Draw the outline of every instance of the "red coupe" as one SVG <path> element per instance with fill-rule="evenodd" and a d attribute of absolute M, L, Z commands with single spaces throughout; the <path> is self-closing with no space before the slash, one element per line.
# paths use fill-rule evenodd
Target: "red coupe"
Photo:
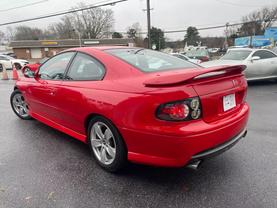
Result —
<path fill-rule="evenodd" d="M 249 107 L 245 100 L 247 88 L 247 83 L 243 74 L 244 66 L 228 66 L 205 68 L 164 53 L 139 48 L 117 47 L 86 47 L 67 50 L 51 58 L 41 65 L 36 73 L 27 75 L 17 81 L 10 99 L 12 108 L 17 116 L 23 119 L 36 119 L 73 137 L 89 145 L 93 155 L 99 165 L 109 171 L 116 171 L 123 167 L 127 161 L 159 166 L 180 167 L 187 165 L 198 165 L 202 160 L 220 153 L 230 148 L 246 135 L 246 127 L 249 111 Z"/>

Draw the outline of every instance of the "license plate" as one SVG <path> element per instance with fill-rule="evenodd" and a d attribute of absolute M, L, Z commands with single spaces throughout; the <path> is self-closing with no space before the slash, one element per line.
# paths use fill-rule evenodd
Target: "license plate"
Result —
<path fill-rule="evenodd" d="M 227 111 L 235 107 L 236 105 L 235 94 L 229 94 L 231 95 L 227 95 L 223 97 L 223 107 L 224 111 Z"/>

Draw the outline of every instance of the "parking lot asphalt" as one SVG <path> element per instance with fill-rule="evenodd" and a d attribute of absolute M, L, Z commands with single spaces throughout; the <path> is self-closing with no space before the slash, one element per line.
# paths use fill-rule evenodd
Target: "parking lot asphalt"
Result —
<path fill-rule="evenodd" d="M 114 174 L 108 173 L 99 168 L 91 158 L 88 147 L 84 144 L 37 121 L 23 121 L 16 117 L 10 108 L 9 97 L 14 85 L 13 81 L 0 81 L 0 208 L 21 207 L 60 207 L 64 208 L 105 207 L 189 207 L 197 208 L 202 207 L 208 208 L 223 207 L 238 208 L 242 207 L 257 208 L 277 208 L 277 82 L 259 82 L 250 84 L 247 99 L 251 107 L 251 114 L 248 127 L 248 135 L 229 151 L 215 158 L 204 162 L 200 170 L 194 171 L 187 168 L 174 169 L 164 168 L 157 168 L 131 164 L 120 174 Z"/>

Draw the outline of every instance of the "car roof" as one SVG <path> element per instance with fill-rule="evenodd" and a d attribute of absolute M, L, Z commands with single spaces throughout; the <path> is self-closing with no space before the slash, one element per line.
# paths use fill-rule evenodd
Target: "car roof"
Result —
<path fill-rule="evenodd" d="M 254 52 L 263 50 L 268 51 L 276 55 L 277 57 L 277 53 L 271 50 L 264 48 L 231 48 L 227 50 L 232 51 L 230 50 L 234 51 L 239 50 L 239 51 L 243 50 L 247 51 L 251 51 L 251 53 L 255 53 Z"/>
<path fill-rule="evenodd" d="M 227 49 L 230 50 L 237 51 L 235 50 L 244 51 L 254 51 L 252 52 L 256 51 L 263 50 L 271 51 L 267 49 L 257 48 L 229 48 L 231 49 Z"/>
<path fill-rule="evenodd" d="M 70 50 L 84 51 L 85 50 L 90 49 L 104 51 L 104 50 L 119 49 L 140 49 L 136 47 L 120 46 L 94 46 L 92 47 L 85 47 L 71 48 Z"/>

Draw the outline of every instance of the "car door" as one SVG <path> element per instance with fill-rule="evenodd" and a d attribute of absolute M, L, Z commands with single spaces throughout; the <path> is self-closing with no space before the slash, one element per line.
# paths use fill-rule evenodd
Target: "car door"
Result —
<path fill-rule="evenodd" d="M 87 116 L 88 112 L 94 112 L 91 104 L 90 103 L 90 99 L 94 99 L 97 100 L 95 89 L 99 84 L 103 82 L 102 80 L 105 74 L 105 68 L 103 64 L 99 61 L 93 57 L 84 53 L 78 52 L 71 64 L 66 74 L 65 78 L 62 82 L 60 86 L 59 97 L 60 100 L 59 105 L 59 112 L 62 113 L 62 122 L 64 126 L 73 130 L 80 133 L 85 134 L 84 123 L 84 117 Z"/>
<path fill-rule="evenodd" d="M 277 58 L 275 54 L 269 51 L 265 50 L 259 50 L 252 54 L 252 55 L 249 60 L 247 65 L 247 69 L 246 73 L 248 78 L 259 78 L 268 77 L 276 75 L 277 71 Z M 250 59 L 254 57 L 258 57 L 261 59 L 256 60 L 252 60 Z"/>
<path fill-rule="evenodd" d="M 75 52 L 64 52 L 53 57 L 46 62 L 40 67 L 34 83 L 33 81 L 32 84 L 27 91 L 29 99 L 29 106 L 32 112 L 44 117 L 57 123 L 61 122 L 60 114 L 59 114 L 57 105 L 59 101 L 57 98 L 60 85 L 65 73 L 68 66 L 75 54 Z"/>

